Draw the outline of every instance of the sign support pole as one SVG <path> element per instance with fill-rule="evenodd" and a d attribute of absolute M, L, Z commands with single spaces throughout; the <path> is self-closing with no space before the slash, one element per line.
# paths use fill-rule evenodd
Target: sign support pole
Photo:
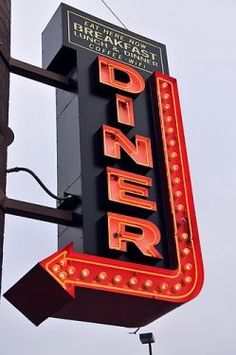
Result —
<path fill-rule="evenodd" d="M 149 355 L 152 355 L 152 346 L 150 342 L 148 343 L 149 347 Z"/>
<path fill-rule="evenodd" d="M 8 127 L 9 94 L 9 68 L 7 62 L 10 58 L 10 39 L 11 17 L 11 0 L 0 0 L 0 50 L 1 54 L 0 59 L 0 103 L 0 144 L 0 188 L 5 194 L 6 186 L 6 177 L 7 155 L 7 147 L 4 143 L 4 136 L 2 132 Z M 0 208 L 0 292 L 1 290 L 2 267 L 3 255 L 4 228 L 4 211 Z"/>

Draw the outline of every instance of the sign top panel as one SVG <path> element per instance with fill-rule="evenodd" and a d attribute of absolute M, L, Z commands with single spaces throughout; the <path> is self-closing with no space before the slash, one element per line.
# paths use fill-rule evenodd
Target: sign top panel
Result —
<path fill-rule="evenodd" d="M 143 70 L 150 73 L 157 71 L 168 74 L 168 66 L 166 50 L 166 45 L 149 39 L 127 30 L 102 20 L 96 17 L 83 12 L 67 5 L 61 4 L 45 31 L 46 33 L 50 29 L 55 33 L 52 29 L 57 21 L 57 31 L 62 29 L 62 45 L 77 50 L 87 50 L 99 55 L 105 56 Z"/>

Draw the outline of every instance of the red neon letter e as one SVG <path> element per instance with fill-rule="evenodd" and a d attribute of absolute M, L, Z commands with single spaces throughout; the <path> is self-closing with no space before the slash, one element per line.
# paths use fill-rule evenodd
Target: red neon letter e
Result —
<path fill-rule="evenodd" d="M 148 177 L 137 174 L 131 173 L 123 170 L 117 169 L 111 167 L 107 167 L 108 198 L 111 201 L 118 202 L 124 204 L 146 209 L 152 211 L 157 211 L 156 202 L 146 199 L 149 193 L 147 188 L 152 186 L 152 178 Z"/>

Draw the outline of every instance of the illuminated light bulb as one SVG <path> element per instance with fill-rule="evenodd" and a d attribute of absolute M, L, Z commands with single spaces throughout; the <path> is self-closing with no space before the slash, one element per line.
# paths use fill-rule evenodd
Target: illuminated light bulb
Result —
<path fill-rule="evenodd" d="M 192 277 L 190 276 L 186 276 L 183 281 L 185 285 L 192 283 Z"/>
<path fill-rule="evenodd" d="M 151 280 L 146 280 L 143 285 L 144 288 L 147 289 L 153 286 L 153 281 Z"/>
<path fill-rule="evenodd" d="M 179 283 L 178 283 L 174 285 L 172 289 L 174 293 L 175 292 L 179 292 L 182 288 L 182 285 Z"/>
<path fill-rule="evenodd" d="M 170 160 L 171 159 L 173 159 L 177 158 L 178 155 L 177 152 L 171 152 L 169 155 Z"/>
<path fill-rule="evenodd" d="M 170 123 L 173 119 L 173 117 L 169 115 L 165 118 L 166 123 Z"/>
<path fill-rule="evenodd" d="M 176 164 L 175 164 L 171 166 L 171 170 L 175 172 L 179 170 L 179 166 Z"/>
<path fill-rule="evenodd" d="M 162 291 L 166 291 L 168 288 L 168 284 L 167 283 L 163 283 L 159 286 L 159 290 Z"/>
<path fill-rule="evenodd" d="M 52 268 L 52 271 L 55 273 L 59 273 L 61 270 L 61 266 L 59 264 L 55 264 Z"/>
<path fill-rule="evenodd" d="M 97 279 L 100 283 L 100 281 L 105 281 L 107 278 L 107 273 L 105 272 L 101 272 L 97 275 Z"/>
<path fill-rule="evenodd" d="M 177 198 L 180 198 L 182 196 L 182 192 L 179 190 L 178 190 L 174 192 L 174 196 Z"/>
<path fill-rule="evenodd" d="M 67 264 L 67 260 L 65 259 L 61 259 L 59 262 L 59 263 L 61 266 L 65 266 Z"/>
<path fill-rule="evenodd" d="M 164 89 L 168 87 L 168 83 L 167 82 L 163 82 L 161 86 L 163 89 L 164 87 Z"/>
<path fill-rule="evenodd" d="M 180 184 L 181 180 L 181 179 L 177 177 L 173 179 L 172 180 L 173 184 Z"/>
<path fill-rule="evenodd" d="M 188 241 L 189 237 L 190 236 L 186 233 L 181 233 L 179 237 L 180 241 Z"/>
<path fill-rule="evenodd" d="M 80 273 L 80 277 L 84 279 L 85 278 L 87 278 L 90 274 L 90 273 L 89 269 L 85 268 L 83 269 L 82 269 Z"/>
<path fill-rule="evenodd" d="M 178 204 L 176 207 L 176 211 L 179 212 L 183 212 L 184 210 L 184 205 L 182 204 Z"/>
<path fill-rule="evenodd" d="M 183 270 L 184 272 L 188 272 L 192 270 L 193 267 L 191 263 L 188 263 L 183 266 Z"/>
<path fill-rule="evenodd" d="M 162 95 L 162 98 L 165 100 L 169 99 L 170 95 L 167 93 L 166 93 Z"/>
<path fill-rule="evenodd" d="M 132 277 L 128 282 L 128 286 L 131 287 L 135 286 L 138 282 L 138 279 L 134 277 Z"/>
<path fill-rule="evenodd" d="M 168 146 L 172 147 L 176 144 L 175 140 L 172 140 L 168 141 Z"/>
<path fill-rule="evenodd" d="M 59 277 L 61 280 L 65 280 L 67 277 L 67 273 L 64 271 L 63 271 L 59 273 Z"/>
<path fill-rule="evenodd" d="M 172 127 L 168 127 L 166 130 L 166 134 L 172 134 L 174 132 L 174 128 Z"/>
<path fill-rule="evenodd" d="M 163 105 L 163 110 L 165 110 L 166 111 L 170 109 L 171 105 L 167 103 Z"/>
<path fill-rule="evenodd" d="M 74 275 L 76 271 L 76 268 L 73 266 L 69 266 L 71 267 L 68 267 L 67 271 L 68 275 Z"/>
<path fill-rule="evenodd" d="M 189 248 L 185 248 L 181 251 L 181 255 L 184 257 L 190 254 L 190 249 Z"/>
<path fill-rule="evenodd" d="M 122 282 L 122 276 L 121 275 L 118 275 L 114 276 L 112 280 L 113 284 L 118 284 Z"/>

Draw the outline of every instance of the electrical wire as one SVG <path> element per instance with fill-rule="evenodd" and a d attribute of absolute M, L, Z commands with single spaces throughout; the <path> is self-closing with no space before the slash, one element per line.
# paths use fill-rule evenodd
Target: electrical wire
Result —
<path fill-rule="evenodd" d="M 7 169 L 6 172 L 9 173 L 19 172 L 21 171 L 29 173 L 39 184 L 46 193 L 53 198 L 59 201 L 64 201 L 70 199 L 71 197 L 70 195 L 63 197 L 58 196 L 52 193 L 41 180 L 33 171 L 27 168 L 23 167 L 13 167 L 15 168 Z"/>
<path fill-rule="evenodd" d="M 129 334 L 134 335 L 138 332 L 139 332 L 139 331 L 141 328 L 142 327 L 138 327 L 135 331 L 129 332 Z"/>
<path fill-rule="evenodd" d="M 103 0 L 101 0 L 101 1 L 108 9 L 115 17 L 126 30 L 128 30 L 128 29 L 125 25 L 115 13 L 107 3 Z"/>

